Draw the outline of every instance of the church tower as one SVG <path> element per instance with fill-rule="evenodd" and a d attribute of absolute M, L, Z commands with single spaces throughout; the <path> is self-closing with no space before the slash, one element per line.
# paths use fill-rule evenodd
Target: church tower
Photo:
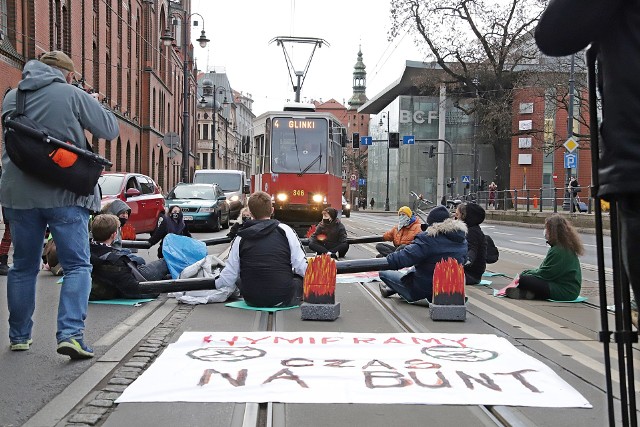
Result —
<path fill-rule="evenodd" d="M 363 62 L 362 57 L 363 57 L 360 46 L 357 57 L 357 61 L 354 67 L 353 78 L 353 94 L 348 102 L 349 110 L 356 110 L 368 100 L 365 93 L 366 91 L 366 67 Z"/>

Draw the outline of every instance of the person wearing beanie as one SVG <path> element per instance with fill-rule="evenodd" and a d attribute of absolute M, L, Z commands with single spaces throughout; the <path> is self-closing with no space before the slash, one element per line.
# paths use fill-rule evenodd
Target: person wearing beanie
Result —
<path fill-rule="evenodd" d="M 319 255 L 329 253 L 332 258 L 337 259 L 345 256 L 349 248 L 347 240 L 347 235 L 345 227 L 337 217 L 337 210 L 333 208 L 329 207 L 322 211 L 322 220 L 317 226 L 315 231 L 309 240 L 309 248 L 314 251 Z"/>
<path fill-rule="evenodd" d="M 391 270 L 380 271 L 379 275 L 382 282 L 379 286 L 382 297 L 387 298 L 397 293 L 407 301 L 411 302 L 423 299 L 432 300 L 433 286 L 433 275 L 436 263 L 451 257 L 464 266 L 467 258 L 467 243 L 466 239 L 467 227 L 463 222 L 454 218 L 449 218 L 449 211 L 443 206 L 438 206 L 431 210 L 427 218 L 428 228 L 423 232 L 417 234 L 412 242 L 403 248 L 386 256 L 387 261 Z M 406 267 L 414 267 L 407 272 L 395 271 Z"/>
<path fill-rule="evenodd" d="M 472 285 L 479 284 L 486 267 L 487 242 L 484 234 L 480 227 L 485 218 L 485 211 L 481 206 L 475 203 L 463 203 L 458 206 L 455 214 L 455 218 L 462 221 L 466 224 L 468 229 L 467 238 L 468 249 L 467 256 L 467 260 L 464 266 L 465 276 L 465 285 Z"/>
<path fill-rule="evenodd" d="M 110 214 L 114 215 L 118 217 L 120 222 L 120 226 L 117 231 L 117 235 L 115 239 L 110 246 L 117 248 L 122 248 L 122 242 L 123 238 L 122 233 L 122 228 L 126 224 L 131 213 L 131 209 L 128 204 L 123 201 L 119 199 L 115 199 L 115 200 L 107 204 L 101 209 L 100 214 Z M 128 240 L 135 240 L 135 234 L 132 239 L 128 235 Z"/>
<path fill-rule="evenodd" d="M 376 245 L 376 249 L 379 253 L 376 257 L 383 257 L 397 250 L 404 248 L 407 244 L 411 243 L 416 235 L 421 232 L 421 220 L 415 216 L 409 207 L 403 205 L 398 212 L 398 224 L 393 226 L 391 229 L 383 234 L 383 240 L 393 242 L 393 244 L 383 243 L 379 243 Z"/>

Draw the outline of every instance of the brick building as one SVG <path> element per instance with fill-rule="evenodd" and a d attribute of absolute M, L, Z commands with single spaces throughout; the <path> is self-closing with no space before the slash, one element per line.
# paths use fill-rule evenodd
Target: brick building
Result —
<path fill-rule="evenodd" d="M 100 101 L 115 113 L 119 122 L 120 136 L 112 141 L 99 140 L 87 135 L 95 151 L 111 160 L 114 166 L 111 170 L 134 171 L 149 175 L 166 190 L 180 180 L 182 155 L 169 159 L 169 149 L 163 142 L 164 135 L 171 132 L 182 135 L 183 99 L 183 64 L 186 52 L 189 93 L 186 109 L 190 117 L 194 116 L 196 101 L 195 62 L 193 58 L 193 47 L 189 41 L 185 53 L 182 47 L 183 29 L 186 24 L 187 40 L 191 40 L 191 27 L 189 17 L 191 10 L 191 1 L 174 2 L 167 0 L 37 0 L 33 2 L 9 0 L 0 0 L 0 7 L 3 18 L 0 22 L 0 86 L 5 91 L 16 86 L 20 79 L 22 68 L 27 61 L 51 50 L 62 50 L 72 58 L 76 68 L 78 81 L 86 90 L 97 93 Z M 195 153 L 195 124 L 191 119 L 188 130 L 189 152 Z M 161 38 L 167 29 L 176 42 L 166 47 Z M 191 177 L 195 166 L 195 157 L 191 154 L 189 172 Z"/>

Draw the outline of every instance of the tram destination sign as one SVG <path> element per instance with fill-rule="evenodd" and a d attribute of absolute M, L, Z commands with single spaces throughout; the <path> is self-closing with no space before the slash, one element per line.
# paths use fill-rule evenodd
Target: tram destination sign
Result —
<path fill-rule="evenodd" d="M 304 131 L 305 130 L 312 130 L 319 129 L 322 122 L 326 122 L 326 120 L 322 119 L 296 118 L 274 118 L 273 123 L 273 129 L 288 129 Z"/>

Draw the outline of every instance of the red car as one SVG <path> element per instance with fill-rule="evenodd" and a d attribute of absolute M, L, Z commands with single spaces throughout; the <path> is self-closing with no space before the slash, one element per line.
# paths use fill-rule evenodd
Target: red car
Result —
<path fill-rule="evenodd" d="M 98 182 L 102 192 L 102 207 L 114 199 L 120 199 L 128 204 L 131 209 L 131 213 L 128 223 L 132 225 L 135 229 L 136 233 L 150 233 L 156 228 L 159 216 L 165 211 L 164 198 L 157 184 L 149 177 L 141 174 L 120 172 L 104 172 Z"/>

